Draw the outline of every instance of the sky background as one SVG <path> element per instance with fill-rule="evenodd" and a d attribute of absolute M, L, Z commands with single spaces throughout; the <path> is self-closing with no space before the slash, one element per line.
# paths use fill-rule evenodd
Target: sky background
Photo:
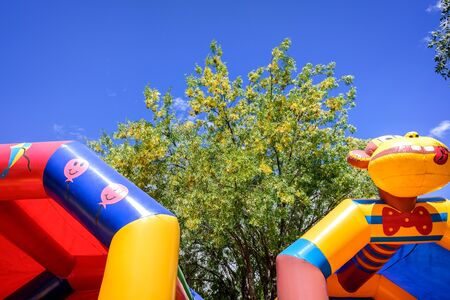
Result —
<path fill-rule="evenodd" d="M 70 139 L 97 139 L 102 131 L 113 132 L 119 122 L 150 117 L 143 101 L 143 89 L 147 83 L 163 92 L 170 88 L 175 97 L 184 98 L 185 75 L 192 73 L 195 63 L 202 64 L 209 50 L 209 43 L 215 38 L 221 45 L 232 77 L 244 74 L 269 62 L 271 50 L 287 36 L 293 41 L 290 54 L 295 56 L 298 68 L 308 62 L 315 64 L 336 61 L 338 75 L 353 74 L 358 91 L 356 106 L 350 113 L 350 122 L 357 127 L 356 136 L 364 139 L 387 134 L 403 134 L 414 129 L 424 136 L 431 133 L 450 146 L 450 84 L 434 72 L 434 51 L 426 47 L 428 33 L 438 27 L 440 13 L 435 0 L 405 1 L 312 1 L 152 1 L 75 1 L 0 1 L 0 105 L 1 118 L 0 143 Z M 450 186 L 438 193 L 450 198 Z"/>

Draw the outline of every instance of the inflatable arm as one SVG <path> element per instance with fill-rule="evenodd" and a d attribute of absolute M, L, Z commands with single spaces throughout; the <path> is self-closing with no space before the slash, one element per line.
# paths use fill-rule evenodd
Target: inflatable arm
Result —
<path fill-rule="evenodd" d="M 325 280 L 342 266 L 370 241 L 370 229 L 364 214 L 352 200 L 348 199 L 341 203 L 318 223 L 301 237 L 277 256 L 277 272 L 278 276 L 277 287 L 278 295 L 280 300 L 301 299 L 328 299 Z"/>

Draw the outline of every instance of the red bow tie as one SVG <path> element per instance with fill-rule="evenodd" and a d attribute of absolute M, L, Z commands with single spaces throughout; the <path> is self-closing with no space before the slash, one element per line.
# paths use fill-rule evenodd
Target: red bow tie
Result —
<path fill-rule="evenodd" d="M 382 211 L 382 216 L 383 230 L 385 235 L 390 236 L 394 235 L 402 227 L 410 227 L 415 226 L 418 232 L 423 235 L 427 235 L 431 233 L 432 229 L 432 219 L 428 211 L 423 207 L 417 207 L 411 212 L 399 212 L 393 209 L 388 207 L 384 207 Z"/>

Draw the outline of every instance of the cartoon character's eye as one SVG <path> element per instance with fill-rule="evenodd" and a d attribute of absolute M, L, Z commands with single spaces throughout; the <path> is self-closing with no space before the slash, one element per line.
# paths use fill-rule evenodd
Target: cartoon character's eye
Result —
<path fill-rule="evenodd" d="M 419 136 L 419 134 L 417 132 L 413 131 L 407 133 L 406 132 L 405 137 L 412 138 L 418 138 Z"/>
<path fill-rule="evenodd" d="M 392 135 L 387 135 L 389 136 L 382 136 L 378 138 L 381 142 L 384 142 L 390 140 L 394 138 Z"/>
<path fill-rule="evenodd" d="M 76 161 L 74 161 L 73 165 L 76 166 L 77 166 L 78 162 Z"/>
<path fill-rule="evenodd" d="M 83 167 L 84 163 L 82 163 L 84 162 L 80 163 L 80 167 Z"/>

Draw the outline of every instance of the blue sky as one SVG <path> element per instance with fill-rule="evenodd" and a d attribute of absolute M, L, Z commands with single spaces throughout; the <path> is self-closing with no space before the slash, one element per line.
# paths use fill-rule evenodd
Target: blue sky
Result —
<path fill-rule="evenodd" d="M 440 140 L 450 146 L 450 110 L 449 83 L 434 73 L 434 51 L 426 48 L 426 39 L 428 32 L 437 28 L 439 21 L 439 12 L 436 8 L 436 0 L 420 1 L 329 1 L 152 1 L 77 1 L 0 1 L 0 94 L 2 129 L 0 133 L 0 143 L 65 139 L 98 138 L 102 130 L 112 132 L 119 122 L 150 117 L 144 106 L 142 91 L 147 83 L 163 91 L 171 88 L 176 97 L 184 98 L 184 75 L 192 73 L 195 63 L 202 63 L 207 53 L 210 41 L 215 38 L 222 46 L 232 76 L 243 74 L 268 62 L 271 49 L 286 37 L 291 38 L 293 45 L 290 52 L 296 59 L 299 67 L 307 62 L 318 63 L 337 62 L 337 75 L 353 74 L 358 91 L 357 106 L 350 112 L 350 120 L 358 129 L 356 137 L 368 138 L 386 134 L 402 134 L 413 129 L 426 136 L 434 129 Z M 450 187 L 440 192 L 450 198 Z"/>

